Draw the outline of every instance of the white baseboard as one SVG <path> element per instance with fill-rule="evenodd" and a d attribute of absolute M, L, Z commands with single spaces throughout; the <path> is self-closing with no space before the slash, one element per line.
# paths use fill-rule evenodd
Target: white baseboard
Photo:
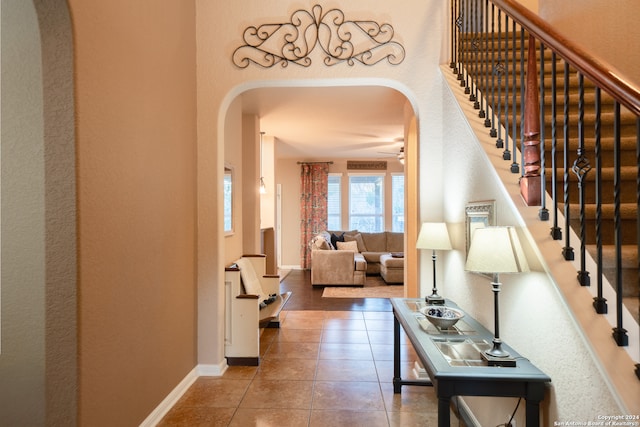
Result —
<path fill-rule="evenodd" d="M 151 413 L 140 425 L 140 427 L 152 427 L 156 426 L 198 378 L 202 376 L 220 376 L 225 372 L 228 366 L 225 361 L 217 365 L 198 365 L 191 371 L 187 375 Z"/>

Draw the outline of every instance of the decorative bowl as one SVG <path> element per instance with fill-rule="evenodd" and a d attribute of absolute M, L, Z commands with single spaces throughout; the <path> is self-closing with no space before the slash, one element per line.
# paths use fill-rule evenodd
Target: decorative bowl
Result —
<path fill-rule="evenodd" d="M 433 325 L 440 329 L 447 329 L 455 325 L 457 321 L 464 317 L 464 313 L 459 310 L 450 307 L 430 305 L 425 307 L 420 310 Z"/>

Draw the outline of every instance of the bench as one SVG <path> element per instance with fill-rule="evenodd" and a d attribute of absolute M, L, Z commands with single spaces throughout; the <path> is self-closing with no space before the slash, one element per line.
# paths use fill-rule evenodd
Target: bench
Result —
<path fill-rule="evenodd" d="M 240 259 L 225 269 L 225 355 L 228 365 L 259 366 L 259 351 L 260 329 L 265 328 L 278 328 L 280 324 L 280 313 L 290 296 L 292 292 L 280 293 L 280 279 L 278 275 L 265 275 L 266 259 L 265 255 L 243 255 Z"/>

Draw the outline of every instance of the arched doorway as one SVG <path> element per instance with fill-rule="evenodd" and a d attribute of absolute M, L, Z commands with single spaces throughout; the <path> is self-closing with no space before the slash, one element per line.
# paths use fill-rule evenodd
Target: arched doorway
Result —
<path fill-rule="evenodd" d="M 265 87 L 256 86 L 236 88 L 235 95 L 226 114 L 240 114 L 248 121 L 252 122 L 248 128 L 256 135 L 263 131 L 270 145 L 274 146 L 274 137 L 281 146 L 288 146 L 288 136 L 283 136 L 282 128 L 274 129 L 273 110 L 287 110 L 289 117 L 288 128 L 300 129 L 309 125 L 296 117 L 313 117 L 322 129 L 317 132 L 321 138 L 344 138 L 347 133 L 363 146 L 369 148 L 368 152 L 350 151 L 351 159 L 380 157 L 397 162 L 394 156 L 389 156 L 389 150 L 397 150 L 397 136 L 405 140 L 406 159 L 405 176 L 407 188 L 405 195 L 405 223 L 417 222 L 417 211 L 412 212 L 410 208 L 417 206 L 417 126 L 411 93 L 390 81 L 388 86 L 378 85 L 364 85 L 357 79 L 349 82 L 285 82 Z M 370 117 L 368 123 L 365 117 L 357 117 L 358 122 L 349 123 L 346 128 L 339 128 L 345 124 L 337 122 L 341 110 L 331 103 L 343 103 L 353 110 L 357 109 L 353 98 L 360 94 L 364 99 L 360 102 L 374 104 L 369 92 L 380 93 L 379 102 L 384 102 L 385 93 L 396 92 L 403 101 L 395 106 L 398 111 L 393 119 L 398 127 L 391 134 L 382 132 L 381 117 Z M 411 242 L 416 242 L 417 226 L 406 229 L 407 272 L 414 271 L 405 280 L 408 295 L 418 295 L 416 270 L 417 254 Z M 338 157 L 345 159 L 346 147 L 327 147 L 328 143 L 317 142 L 321 152 L 315 151 L 314 158 L 332 159 Z M 279 209 L 282 193 L 270 199 L 275 226 L 284 221 L 293 230 L 297 220 L 277 218 L 282 212 L 286 213 L 290 208 Z M 280 250 L 297 253 L 299 242 L 289 243 L 282 238 L 282 233 L 275 232 L 281 237 L 277 239 Z M 254 137 L 250 137 L 248 144 L 258 148 Z M 310 160 L 309 155 L 302 153 L 298 159 Z M 242 158 L 248 155 L 255 160 L 256 156 L 242 152 Z M 295 157 L 296 147 L 288 147 Z M 258 177 L 250 177 L 249 182 L 257 181 Z M 260 197 L 256 195 L 255 203 L 260 203 Z M 279 154 L 274 152 L 270 157 L 277 158 Z M 229 160 L 225 152 L 225 163 Z M 297 179 L 292 176 L 286 180 Z M 274 185 L 272 191 L 277 192 Z M 278 166 L 278 171 L 284 169 Z M 225 126 L 232 122 L 227 121 Z"/>

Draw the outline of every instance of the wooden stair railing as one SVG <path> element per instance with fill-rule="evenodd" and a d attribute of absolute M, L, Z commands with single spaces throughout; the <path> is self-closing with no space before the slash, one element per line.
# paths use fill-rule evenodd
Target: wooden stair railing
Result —
<path fill-rule="evenodd" d="M 512 161 L 511 172 L 520 174 L 522 194 L 529 205 L 540 205 L 540 220 L 552 220 L 551 238 L 566 241 L 562 253 L 567 260 L 574 259 L 574 249 L 566 231 L 571 227 L 579 237 L 579 258 L 582 264 L 576 281 L 583 286 L 590 286 L 592 277 L 585 267 L 585 255 L 587 250 L 598 265 L 593 279 L 598 288 L 592 305 L 597 313 L 606 313 L 609 308 L 602 291 L 602 278 L 606 277 L 617 292 L 614 308 L 618 319 L 612 334 L 618 346 L 627 345 L 628 337 L 622 323 L 622 307 L 623 303 L 640 324 L 640 292 L 638 248 L 640 244 L 639 218 L 640 192 L 640 90 L 615 74 L 609 67 L 561 36 L 544 21 L 513 0 L 452 0 L 451 67 L 488 130 L 490 136 L 496 138 L 496 148 L 504 149 L 503 158 Z M 553 207 L 546 207 L 545 190 L 552 196 Z M 566 223 L 559 225 L 557 212 L 562 212 Z M 635 373 L 640 379 L 640 364 Z M 524 154 L 517 159 L 518 150 Z"/>

